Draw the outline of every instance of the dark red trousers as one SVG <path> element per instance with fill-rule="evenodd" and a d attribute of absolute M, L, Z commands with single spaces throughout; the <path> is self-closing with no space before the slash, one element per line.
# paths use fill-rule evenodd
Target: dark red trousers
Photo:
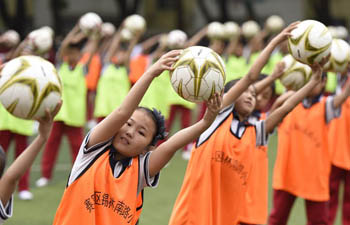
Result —
<path fill-rule="evenodd" d="M 273 197 L 273 208 L 269 217 L 268 225 L 286 225 L 288 220 L 289 215 L 294 202 L 297 197 L 292 194 L 282 190 L 274 190 Z M 328 225 L 328 202 L 320 202 L 305 200 L 307 219 L 307 225 Z"/>
<path fill-rule="evenodd" d="M 83 127 L 77 127 L 69 126 L 60 121 L 53 122 L 53 127 L 49 138 L 46 146 L 43 153 L 42 161 L 41 165 L 42 169 L 42 176 L 51 180 L 52 176 L 52 172 L 57 158 L 58 152 L 61 142 L 64 133 L 68 138 L 72 160 L 73 163 L 79 151 L 80 146 L 83 140 Z"/>
<path fill-rule="evenodd" d="M 344 183 L 344 192 L 342 206 L 342 224 L 345 225 L 350 225 L 350 170 L 346 170 L 332 165 L 330 179 L 330 190 L 329 213 L 329 223 L 330 225 L 334 224 L 338 207 L 339 191 L 339 189 L 340 183 Z"/>
<path fill-rule="evenodd" d="M 93 115 L 94 109 L 94 104 L 95 100 L 96 92 L 91 90 L 88 90 L 86 98 L 87 114 L 87 121 L 91 120 L 95 117 Z"/>
<path fill-rule="evenodd" d="M 7 153 L 11 140 L 15 140 L 15 158 L 17 158 L 27 147 L 27 136 L 22 135 L 14 133 L 10 131 L 0 131 L 0 144 L 5 149 L 3 150 Z M 29 190 L 29 179 L 30 169 L 28 169 L 20 179 L 19 182 L 18 187 L 19 191 L 25 190 Z"/>
<path fill-rule="evenodd" d="M 181 105 L 171 105 L 170 110 L 170 114 L 168 119 L 166 122 L 166 128 L 170 131 L 176 116 L 176 114 L 179 114 L 181 119 L 181 129 L 185 128 L 191 125 L 191 110 Z"/>

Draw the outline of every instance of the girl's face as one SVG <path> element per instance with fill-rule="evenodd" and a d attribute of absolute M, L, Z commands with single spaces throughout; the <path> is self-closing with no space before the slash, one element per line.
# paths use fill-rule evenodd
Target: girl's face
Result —
<path fill-rule="evenodd" d="M 267 87 L 261 92 L 257 95 L 256 100 L 256 105 L 255 109 L 260 110 L 260 111 L 266 108 L 267 105 L 271 99 L 273 94 L 273 91 L 271 87 Z"/>
<path fill-rule="evenodd" d="M 129 157 L 133 157 L 145 152 L 148 150 L 147 148 L 150 144 L 156 131 L 155 123 L 145 110 L 136 110 L 129 119 L 122 127 L 116 135 L 113 141 L 113 145 L 118 151 L 122 156 Z"/>
<path fill-rule="evenodd" d="M 256 95 L 254 87 L 251 85 L 248 89 L 239 96 L 235 103 L 235 109 L 240 116 L 241 117 L 245 118 L 249 116 L 252 113 L 255 108 L 256 102 Z"/>

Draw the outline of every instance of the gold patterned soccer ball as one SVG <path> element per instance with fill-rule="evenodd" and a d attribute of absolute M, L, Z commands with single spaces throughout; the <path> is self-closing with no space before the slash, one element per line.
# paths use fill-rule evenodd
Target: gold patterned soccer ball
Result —
<path fill-rule="evenodd" d="M 224 62 L 218 54 L 209 48 L 200 46 L 193 46 L 184 50 L 179 59 L 174 65 L 174 70 L 170 72 L 171 79 L 171 83 L 175 91 L 183 98 L 192 102 L 200 102 L 208 100 L 215 92 L 223 91 L 226 75 Z"/>
<path fill-rule="evenodd" d="M 285 68 L 283 73 L 280 79 L 281 83 L 289 90 L 297 90 L 304 86 L 309 79 L 312 73 L 312 69 L 308 65 L 301 63 L 297 61 L 291 55 L 287 55 L 281 60 L 285 63 Z"/>
<path fill-rule="evenodd" d="M 295 29 L 291 31 L 291 35 L 288 39 L 288 46 L 290 54 L 297 60 L 303 63 L 311 65 L 315 62 L 321 62 L 322 58 L 327 57 L 330 53 L 331 46 L 332 42 L 332 36 L 328 29 L 325 25 L 320 22 L 313 20 L 305 20 L 300 23 Z"/>
<path fill-rule="evenodd" d="M 13 115 L 25 119 L 37 119 L 45 115 L 47 107 L 50 111 L 54 110 L 61 98 L 61 91 L 62 87 L 60 78 L 54 66 L 49 62 L 38 56 L 20 56 L 6 63 L 0 72 L 0 103 Z"/>

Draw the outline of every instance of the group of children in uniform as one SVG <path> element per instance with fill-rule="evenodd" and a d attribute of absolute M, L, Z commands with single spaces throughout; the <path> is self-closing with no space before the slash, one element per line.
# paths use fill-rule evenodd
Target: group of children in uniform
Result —
<path fill-rule="evenodd" d="M 40 122 L 38 138 L 15 161 L 0 180 L 0 218 L 7 219 L 11 214 L 12 201 L 11 196 L 19 176 L 29 168 L 41 146 L 47 143 L 43 153 L 42 176 L 37 182 L 37 186 L 45 186 L 52 177 L 53 166 L 63 133 L 67 135 L 71 146 L 73 163 L 66 188 L 54 219 L 54 224 L 137 224 L 143 205 L 143 191 L 145 187 L 157 187 L 160 170 L 169 162 L 176 151 L 190 144 L 195 140 L 181 189 L 174 205 L 169 224 L 266 224 L 286 224 L 290 210 L 296 197 L 304 198 L 306 202 L 308 224 L 332 224 L 336 210 L 338 189 L 341 179 L 345 180 L 343 223 L 349 224 L 349 153 L 347 113 L 350 90 L 347 74 L 343 75 L 337 95 L 324 97 L 325 75 L 321 68 L 327 59 L 312 65 L 313 74 L 309 82 L 297 91 L 281 92 L 282 87 L 274 82 L 283 74 L 284 64 L 277 63 L 276 48 L 283 45 L 293 29 L 297 26 L 297 22 L 290 25 L 271 39 L 265 48 L 261 49 L 262 35 L 252 41 L 250 61 L 242 60 L 242 42 L 238 39 L 233 40 L 225 50 L 220 40 L 213 41 L 210 46 L 219 53 L 226 54 L 228 82 L 225 87 L 225 93 L 217 93 L 204 105 L 202 115 L 193 126 L 184 121 L 185 127 L 166 140 L 169 131 L 164 118 L 180 109 L 185 117 L 194 106 L 174 99 L 172 108 L 163 102 L 171 98 L 168 71 L 181 54 L 181 50 L 173 50 L 167 53 L 165 47 L 160 44 L 156 51 L 149 53 L 151 46 L 160 41 L 160 35 L 142 43 L 142 54 L 130 61 L 132 51 L 140 38 L 140 34 L 126 44 L 121 40 L 120 27 L 113 37 L 105 38 L 91 37 L 87 40 L 76 25 L 64 40 L 58 52 L 59 70 L 63 85 L 62 104 L 60 111 L 49 114 Z M 274 195 L 272 212 L 268 220 L 267 199 L 268 137 L 277 127 L 278 133 L 278 147 L 273 180 Z M 86 122 L 86 106 L 91 99 L 88 93 L 92 93 L 96 87 L 95 112 L 98 122 L 83 138 L 83 129 Z M 86 74 L 96 80 L 96 59 L 102 62 L 99 82 L 92 86 L 90 91 L 86 84 Z M 205 28 L 188 41 L 184 47 L 196 44 L 205 34 Z M 102 48 L 101 40 L 106 41 L 108 48 Z M 270 76 L 261 75 L 264 69 Z M 133 75 L 128 78 L 128 70 Z M 83 51 L 87 56 L 81 57 Z M 4 160 L 0 165 L 4 168 Z"/>

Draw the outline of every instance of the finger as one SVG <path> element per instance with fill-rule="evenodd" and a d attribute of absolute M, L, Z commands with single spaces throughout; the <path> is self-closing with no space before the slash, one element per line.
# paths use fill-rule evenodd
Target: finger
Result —
<path fill-rule="evenodd" d="M 63 102 L 64 101 L 60 100 L 55 108 L 51 114 L 53 119 L 55 116 L 56 116 L 60 109 L 63 103 Z"/>

